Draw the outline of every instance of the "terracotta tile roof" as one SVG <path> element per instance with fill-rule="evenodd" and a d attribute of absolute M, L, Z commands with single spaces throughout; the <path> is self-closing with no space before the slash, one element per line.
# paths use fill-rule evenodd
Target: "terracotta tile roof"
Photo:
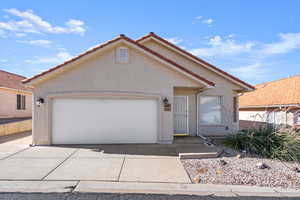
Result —
<path fill-rule="evenodd" d="M 0 71 L 0 87 L 11 88 L 11 89 L 24 90 L 29 91 L 29 89 L 25 87 L 22 83 L 22 80 L 26 79 L 26 77 L 15 74 L 1 70 Z"/>
<path fill-rule="evenodd" d="M 122 34 L 120 36 L 114 39 L 102 44 L 79 55 L 59 65 L 41 73 L 34 76 L 30 78 L 23 80 L 23 83 L 27 83 L 33 80 L 43 76 L 64 66 L 67 64 L 77 60 L 84 56 L 93 52 L 121 39 L 123 39 L 135 45 L 153 55 L 165 61 L 179 69 L 185 72 L 199 80 L 200 80 L 211 86 L 212 86 L 216 85 L 214 83 L 190 71 L 182 66 L 167 58 L 156 52 L 129 38 Z"/>
<path fill-rule="evenodd" d="M 157 35 L 153 32 L 150 32 L 148 35 L 144 36 L 139 39 L 135 40 L 138 42 L 140 42 L 148 38 L 153 37 L 157 39 L 163 43 L 164 43 L 176 49 L 182 53 L 185 54 L 201 63 L 202 63 L 207 66 L 214 70 L 215 70 L 226 76 L 252 89 L 254 89 L 255 88 L 251 85 L 230 74 L 211 64 L 190 53 L 187 51 L 175 45 L 168 41 Z"/>
<path fill-rule="evenodd" d="M 256 90 L 243 94 L 239 99 L 240 107 L 270 106 L 289 105 L 300 104 L 300 75 L 291 77 L 260 84 L 255 86 Z"/>

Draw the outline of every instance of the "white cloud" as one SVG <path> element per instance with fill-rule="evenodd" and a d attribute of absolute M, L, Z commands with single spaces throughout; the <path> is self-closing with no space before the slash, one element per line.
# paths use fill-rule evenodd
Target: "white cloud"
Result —
<path fill-rule="evenodd" d="M 283 55 L 300 49 L 300 32 L 298 33 L 281 33 L 276 41 L 269 43 L 264 43 L 256 41 L 240 41 L 236 39 L 238 38 L 235 34 L 223 35 L 225 36 L 218 35 L 204 39 L 208 41 L 206 42 L 205 46 L 200 46 L 200 48 L 188 49 L 188 51 L 197 56 L 209 58 L 211 62 L 220 63 L 232 73 L 238 77 L 252 83 L 260 82 L 270 78 L 276 65 L 278 68 L 277 58 L 279 54 Z M 228 66 L 237 66 L 233 68 L 229 68 Z"/>
<path fill-rule="evenodd" d="M 261 43 L 249 41 L 243 42 L 236 42 L 234 34 L 230 34 L 226 36 L 217 35 L 207 39 L 209 39 L 208 44 L 207 42 L 208 47 L 197 48 L 189 50 L 192 53 L 198 56 L 206 57 L 221 56 L 233 56 L 246 53 L 250 56 L 255 57 L 260 57 L 260 58 L 279 54 L 283 54 L 288 53 L 300 47 L 300 33 L 284 33 L 279 34 L 280 40 L 276 42 L 270 43 Z"/>
<path fill-rule="evenodd" d="M 261 48 L 260 53 L 267 55 L 279 54 L 286 53 L 290 52 L 290 51 L 300 47 L 300 33 L 287 33 L 285 34 L 281 33 L 280 35 L 279 33 L 280 41 L 278 42 L 276 42 L 268 44 L 263 45 L 262 50 Z"/>
<path fill-rule="evenodd" d="M 61 47 L 57 48 L 58 51 L 67 51 L 65 48 Z"/>
<path fill-rule="evenodd" d="M 9 60 L 6 59 L 0 59 L 0 62 L 5 63 Z"/>
<path fill-rule="evenodd" d="M 199 22 L 205 24 L 207 24 L 209 28 L 210 27 L 211 27 L 214 21 L 214 19 L 210 18 L 205 18 L 202 16 L 199 16 L 195 17 L 194 23 L 193 21 L 192 24 L 195 24 Z"/>
<path fill-rule="evenodd" d="M 266 64 L 264 65 L 260 63 L 254 63 L 256 64 L 252 64 L 244 66 L 234 68 L 230 69 L 230 71 L 240 78 L 247 80 L 253 80 L 260 81 L 267 77 L 269 74 L 270 69 L 266 67 Z"/>
<path fill-rule="evenodd" d="M 215 36 L 211 38 L 210 39 L 209 44 L 211 44 L 213 46 L 218 46 L 222 44 L 222 40 L 221 36 L 217 35 L 218 36 Z"/>
<path fill-rule="evenodd" d="M 235 34 L 229 34 L 227 37 L 232 39 L 233 38 L 235 37 Z"/>
<path fill-rule="evenodd" d="M 81 35 L 85 35 L 84 34 L 86 30 L 84 26 L 84 22 L 79 20 L 74 19 L 70 19 L 66 22 L 64 27 L 60 26 L 56 26 L 44 20 L 39 16 L 35 14 L 32 10 L 20 11 L 17 9 L 14 8 L 10 9 L 4 9 L 4 11 L 10 14 L 19 18 L 21 19 L 19 21 L 11 20 L 10 20 L 6 22 L 0 22 L 0 30 L 5 30 L 9 32 L 26 33 L 51 33 L 55 34 L 64 33 L 68 34 L 72 33 Z"/>
<path fill-rule="evenodd" d="M 172 37 L 174 38 L 169 38 L 166 40 L 176 45 L 183 42 L 183 39 L 176 37 Z"/>
<path fill-rule="evenodd" d="M 62 51 L 51 57 L 37 57 L 37 56 L 32 59 L 25 60 L 26 63 L 35 64 L 57 64 L 62 63 L 72 58 L 72 55 L 65 51 Z"/>
<path fill-rule="evenodd" d="M 35 46 L 49 47 L 50 45 L 51 43 L 52 45 L 52 41 L 46 40 L 27 40 L 25 41 L 20 41 L 18 42 L 23 43 Z"/>
<path fill-rule="evenodd" d="M 209 25 L 213 23 L 215 21 L 211 18 L 207 18 L 209 19 L 202 20 L 202 23 L 207 24 Z"/>
<path fill-rule="evenodd" d="M 190 50 L 191 53 L 197 56 L 207 57 L 218 56 L 230 56 L 239 54 L 249 52 L 252 50 L 255 45 L 256 44 L 252 42 L 238 43 L 232 39 L 226 39 L 224 40 L 221 36 L 217 35 L 209 39 L 208 46 L 210 47 L 202 48 L 198 48 Z"/>
<path fill-rule="evenodd" d="M 28 35 L 24 33 L 23 33 L 15 33 L 15 36 L 18 37 L 24 37 Z"/>

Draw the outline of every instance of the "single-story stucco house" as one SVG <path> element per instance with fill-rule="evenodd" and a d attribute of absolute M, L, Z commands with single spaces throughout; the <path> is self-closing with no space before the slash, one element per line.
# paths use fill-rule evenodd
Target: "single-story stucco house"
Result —
<path fill-rule="evenodd" d="M 131 143 L 172 143 L 174 134 L 187 135 L 202 135 L 207 136 L 227 134 L 238 129 L 238 102 L 237 95 L 242 92 L 254 90 L 252 86 L 189 53 L 151 32 L 151 33 L 137 40 L 133 40 L 122 34 L 118 37 L 85 52 L 62 64 L 23 81 L 26 86 L 32 88 L 34 97 L 33 116 L 33 144 L 38 145 L 65 144 Z"/>
<path fill-rule="evenodd" d="M 239 111 L 240 119 L 240 128 L 246 128 L 259 127 L 260 125 L 271 124 L 278 126 L 285 126 L 298 129 L 300 128 L 300 75 L 290 77 L 281 79 L 255 85 L 256 90 L 246 93 L 239 97 L 240 105 Z"/>
<path fill-rule="evenodd" d="M 0 70 L 0 119 L 14 118 L 18 118 L 31 117 L 32 113 L 32 94 L 30 89 L 26 87 L 22 84 L 22 80 L 26 79 L 26 77 L 22 76 L 12 73 L 6 71 Z"/>

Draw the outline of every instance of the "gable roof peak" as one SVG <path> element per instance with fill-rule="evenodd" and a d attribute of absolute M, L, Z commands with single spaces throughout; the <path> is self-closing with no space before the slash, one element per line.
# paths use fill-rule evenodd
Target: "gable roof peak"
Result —
<path fill-rule="evenodd" d="M 38 74 L 30 78 L 26 79 L 22 81 L 24 84 L 31 82 L 31 81 L 44 76 L 63 67 L 68 64 L 73 62 L 87 55 L 103 48 L 117 41 L 122 40 L 126 41 L 127 42 L 135 47 L 148 53 L 154 57 L 155 58 L 161 60 L 161 61 L 170 65 L 175 68 L 182 73 L 187 75 L 200 82 L 208 87 L 214 87 L 215 85 L 214 83 L 206 79 L 199 75 L 194 73 L 173 61 L 154 51 L 128 37 L 123 34 L 120 34 L 119 36 L 115 38 L 90 49 L 87 51 L 74 57 L 69 60 L 65 61 L 65 62 Z"/>
<path fill-rule="evenodd" d="M 187 57 L 195 62 L 199 63 L 208 69 L 238 84 L 250 91 L 255 89 L 255 87 L 230 74 L 211 64 L 207 62 L 196 56 L 172 43 L 161 37 L 153 32 L 150 32 L 150 33 L 136 40 L 136 42 L 141 43 L 145 40 L 152 39 L 159 42 L 164 45 L 178 52 Z"/>

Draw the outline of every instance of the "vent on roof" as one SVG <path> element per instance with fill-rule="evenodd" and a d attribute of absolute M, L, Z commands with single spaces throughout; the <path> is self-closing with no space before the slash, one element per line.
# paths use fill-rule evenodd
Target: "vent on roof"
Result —
<path fill-rule="evenodd" d="M 118 47 L 116 51 L 116 62 L 119 63 L 128 63 L 129 61 L 129 51 L 127 47 Z"/>

